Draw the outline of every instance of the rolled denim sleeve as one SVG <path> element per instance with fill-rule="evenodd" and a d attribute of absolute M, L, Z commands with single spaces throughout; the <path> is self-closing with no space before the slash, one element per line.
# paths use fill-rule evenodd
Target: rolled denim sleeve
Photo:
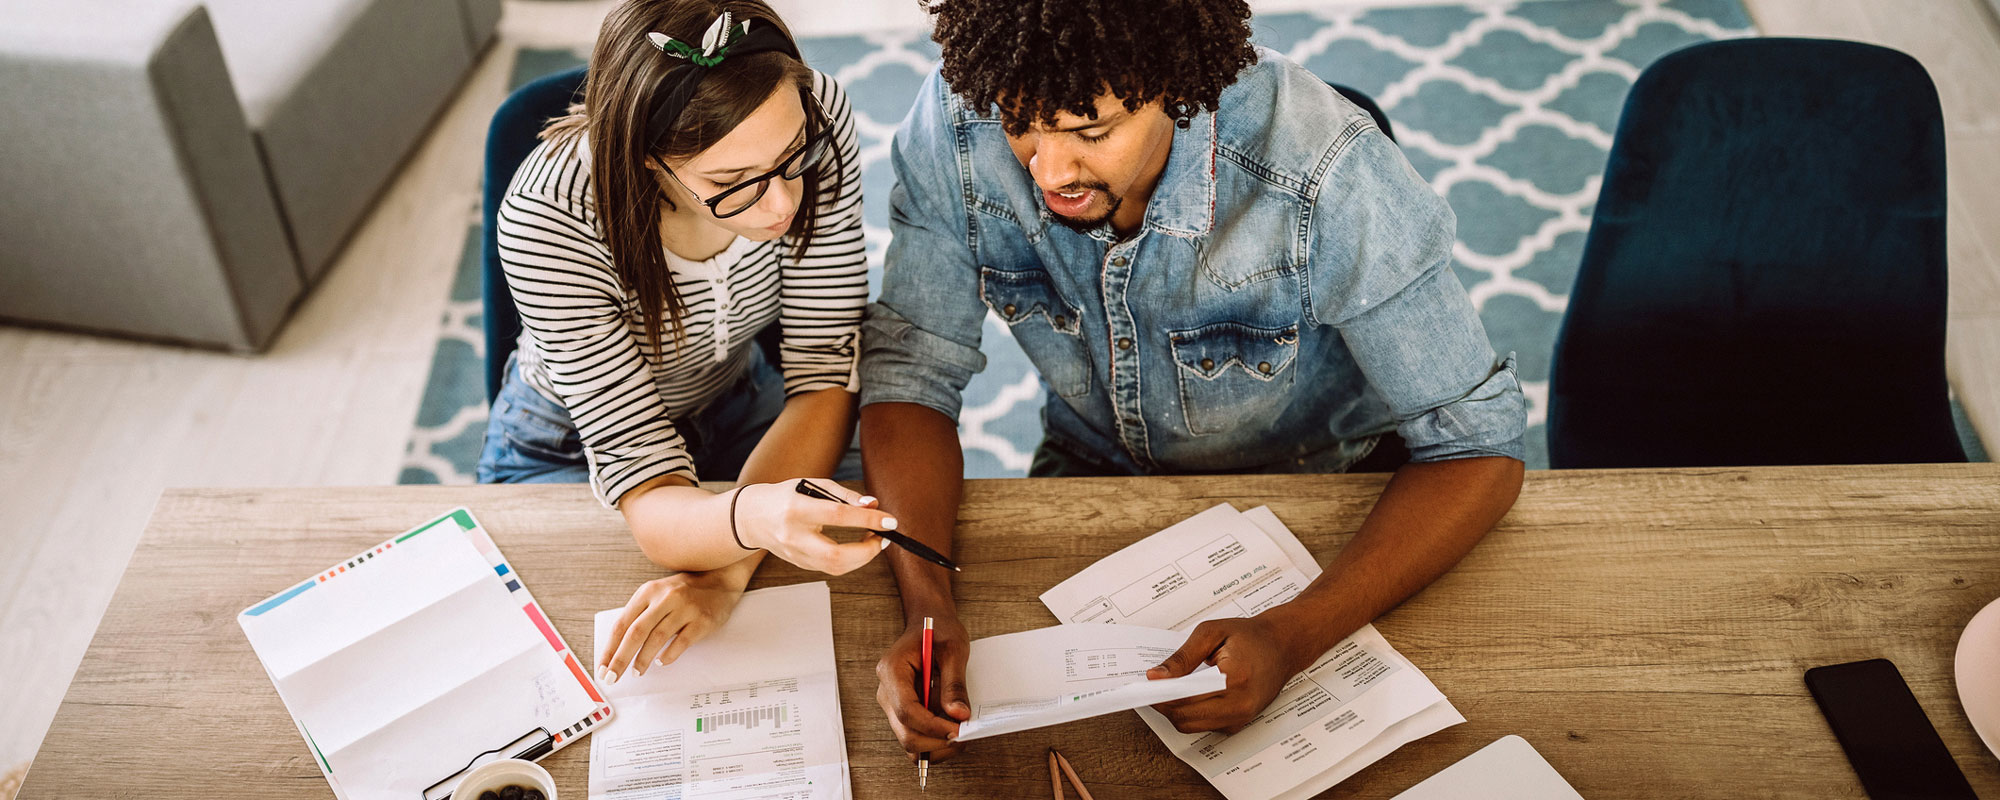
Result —
<path fill-rule="evenodd" d="M 1421 179 L 1386 136 L 1369 127 L 1337 157 L 1346 163 L 1334 172 L 1342 177 L 1322 187 L 1314 210 L 1309 292 L 1315 321 L 1337 327 L 1365 376 L 1391 409 L 1414 462 L 1486 456 L 1524 459 L 1525 400 L 1517 378 L 1513 354 L 1497 359 L 1469 297 L 1450 266 L 1456 219 L 1447 204 Z"/>
<path fill-rule="evenodd" d="M 965 386 L 986 364 L 979 347 L 986 310 L 978 291 L 979 270 L 973 253 L 955 130 L 949 119 L 949 94 L 935 70 L 919 91 L 917 101 L 892 140 L 891 163 L 897 181 L 890 194 L 891 242 L 887 249 L 881 293 L 863 322 L 860 370 L 860 404 L 903 402 L 925 405 L 957 420 Z"/>

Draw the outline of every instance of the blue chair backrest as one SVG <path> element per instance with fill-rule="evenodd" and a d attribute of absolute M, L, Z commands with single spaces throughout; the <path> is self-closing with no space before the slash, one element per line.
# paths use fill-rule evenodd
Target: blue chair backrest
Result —
<path fill-rule="evenodd" d="M 1552 365 L 1549 428 L 1551 464 L 1558 468 L 1963 461 L 1951 422 L 1944 363 L 1947 288 L 1944 136 L 1935 88 L 1919 62 L 1894 50 L 1854 42 L 1763 38 L 1708 43 L 1668 54 L 1641 74 L 1625 104 Z"/>
<path fill-rule="evenodd" d="M 1327 80 L 1328 85 L 1338 93 L 1370 114 L 1381 131 L 1393 142 L 1395 138 L 1392 125 L 1379 105 L 1370 97 L 1360 90 Z"/>
<path fill-rule="evenodd" d="M 503 273 L 497 243 L 496 214 L 519 165 L 539 143 L 538 134 L 550 119 L 564 115 L 571 104 L 580 100 L 586 69 L 580 67 L 534 80 L 512 93 L 498 108 L 489 127 L 486 144 L 482 220 L 482 279 L 487 395 L 489 402 L 497 395 L 504 379 L 504 366 L 516 346 L 522 325 Z"/>

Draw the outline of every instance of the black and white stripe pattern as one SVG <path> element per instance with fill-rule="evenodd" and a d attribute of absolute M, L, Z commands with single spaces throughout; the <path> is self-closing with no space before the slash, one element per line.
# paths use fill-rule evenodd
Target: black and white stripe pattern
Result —
<path fill-rule="evenodd" d="M 637 297 L 619 281 L 595 211 L 588 150 L 581 136 L 543 143 L 522 164 L 498 213 L 497 238 L 506 278 L 523 320 L 519 366 L 525 382 L 568 409 L 582 437 L 596 495 L 613 508 L 633 487 L 667 474 L 698 478 L 674 421 L 698 412 L 743 375 L 756 334 L 775 321 L 781 326 L 780 363 L 787 395 L 835 387 L 854 390 L 858 329 L 867 292 L 858 155 L 852 112 L 844 90 L 827 75 L 814 73 L 815 93 L 831 124 L 842 170 L 838 183 L 824 189 L 810 249 L 795 261 L 791 237 L 760 243 L 740 238 L 711 260 L 695 264 L 668 253 L 668 263 L 685 308 L 685 343 L 678 347 L 665 329 L 658 354 L 647 344 Z"/>

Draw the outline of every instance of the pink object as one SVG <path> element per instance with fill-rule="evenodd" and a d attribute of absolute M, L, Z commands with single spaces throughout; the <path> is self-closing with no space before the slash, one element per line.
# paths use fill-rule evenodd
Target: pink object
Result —
<path fill-rule="evenodd" d="M 536 604 L 531 602 L 524 605 L 523 609 L 551 645 L 558 653 L 563 652 L 566 648 Z"/>
<path fill-rule="evenodd" d="M 2000 757 L 2000 600 L 1995 600 L 1973 617 L 1964 630 L 1956 651 L 1954 670 L 1959 699 L 1971 724 L 1991 753 Z"/>

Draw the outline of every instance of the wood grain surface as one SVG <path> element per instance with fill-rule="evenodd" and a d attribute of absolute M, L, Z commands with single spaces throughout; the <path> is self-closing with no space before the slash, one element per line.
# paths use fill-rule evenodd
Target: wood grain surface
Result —
<path fill-rule="evenodd" d="M 1896 662 L 1976 789 L 2000 798 L 2000 763 L 1978 743 L 1952 688 L 1952 659 L 1960 629 L 2000 592 L 2000 465 L 1533 472 L 1514 511 L 1456 570 L 1377 623 L 1387 638 L 1430 676 L 1470 721 L 1397 751 L 1322 796 L 1387 798 L 1504 734 L 1522 734 L 1587 798 L 1863 797 L 1857 781 L 1801 681 L 1807 667 L 1880 656 Z M 161 501 L 23 787 L 21 797 L 271 798 L 331 795 L 234 618 L 239 610 L 356 551 L 460 504 L 478 515 L 574 648 L 589 654 L 591 614 L 623 603 L 638 583 L 662 574 L 642 558 L 618 519 L 577 486 L 170 490 Z M 1362 519 L 1382 485 L 1381 475 L 969 481 L 958 536 L 960 613 L 974 638 L 1054 624 L 1036 595 L 1102 556 L 1214 504 L 1270 505 L 1324 564 Z M 884 563 L 832 580 L 835 638 L 855 798 L 1046 797 L 1046 748 L 1062 748 L 1099 798 L 1212 798 L 1220 795 L 1164 749 L 1133 714 L 1121 714 L 974 743 L 960 759 L 933 767 L 930 795 L 923 795 L 874 704 L 873 663 L 900 628 L 896 589 Z M 587 742 L 545 760 L 566 798 L 587 797 Z M 773 558 L 756 577 L 758 588 L 816 578 Z"/>

